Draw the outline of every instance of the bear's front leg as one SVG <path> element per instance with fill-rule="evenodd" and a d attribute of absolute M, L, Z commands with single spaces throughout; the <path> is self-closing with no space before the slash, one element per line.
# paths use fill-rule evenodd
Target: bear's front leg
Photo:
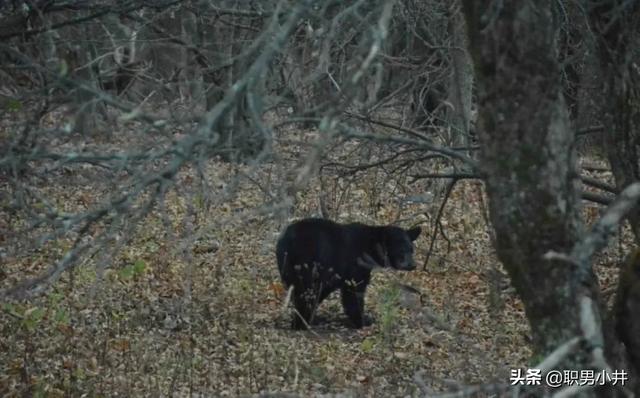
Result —
<path fill-rule="evenodd" d="M 364 312 L 365 290 L 347 286 L 341 289 L 341 295 L 342 303 L 345 313 L 352 323 L 354 327 L 359 328 L 371 325 L 372 321 L 370 317 L 365 316 Z"/>
<path fill-rule="evenodd" d="M 313 318 L 317 304 L 318 299 L 313 289 L 308 289 L 304 290 L 300 287 L 295 287 L 293 293 L 293 300 L 295 311 L 293 316 L 292 327 L 295 330 L 306 330 L 313 320 Z"/>

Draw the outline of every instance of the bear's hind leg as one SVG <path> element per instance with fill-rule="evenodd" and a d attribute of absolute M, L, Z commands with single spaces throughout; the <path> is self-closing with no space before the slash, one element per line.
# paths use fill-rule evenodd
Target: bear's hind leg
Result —
<path fill-rule="evenodd" d="M 341 290 L 341 297 L 342 303 L 345 313 L 353 324 L 354 327 L 359 328 L 371 325 L 372 319 L 364 315 L 364 303 L 365 291 L 356 290 L 351 287 L 343 287 Z"/>

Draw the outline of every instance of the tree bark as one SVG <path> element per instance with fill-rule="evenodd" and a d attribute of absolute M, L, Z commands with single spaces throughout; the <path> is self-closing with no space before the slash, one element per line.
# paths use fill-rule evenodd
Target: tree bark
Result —
<path fill-rule="evenodd" d="M 640 1 L 623 2 L 614 0 L 600 3 L 589 10 L 590 21 L 596 33 L 596 53 L 599 61 L 600 75 L 607 77 L 602 80 L 602 92 L 607 100 L 604 105 L 603 120 L 605 130 L 605 147 L 618 190 L 622 190 L 632 183 L 640 180 L 640 50 L 638 46 L 640 42 Z M 626 264 L 621 267 L 617 297 L 612 313 L 615 324 L 615 336 L 625 344 L 626 354 L 636 372 L 640 371 L 640 318 L 638 311 L 640 307 L 640 257 L 637 250 L 629 256 Z M 640 206 L 636 205 L 627 217 L 636 239 L 640 245 Z M 635 392 L 640 394 L 640 385 Z"/>
<path fill-rule="evenodd" d="M 576 158 L 573 146 L 574 136 L 570 126 L 569 115 L 562 93 L 560 67 L 555 55 L 555 30 L 551 1 L 529 2 L 503 1 L 499 10 L 471 0 L 463 2 L 479 91 L 481 162 L 490 203 L 490 218 L 496 233 L 495 248 L 524 304 L 531 327 L 535 355 L 545 355 L 572 338 L 581 335 L 576 268 L 563 261 L 543 259 L 544 254 L 551 251 L 569 254 L 581 230 L 579 193 L 576 182 Z M 597 301 L 598 290 L 596 278 L 592 274 L 587 284 L 587 293 Z"/>
<path fill-rule="evenodd" d="M 467 50 L 468 47 L 467 42 L 466 27 L 463 15 L 458 11 L 449 16 L 448 29 L 452 38 L 452 44 L 450 52 L 452 71 L 448 83 L 448 98 L 453 107 L 447 110 L 447 118 L 450 124 L 452 130 L 448 141 L 453 146 L 470 146 L 470 133 L 473 81 L 473 65 Z M 467 153 L 471 156 L 471 150 Z"/>
<path fill-rule="evenodd" d="M 258 52 L 234 58 L 233 54 L 242 54 L 241 48 L 244 43 L 261 39 L 255 32 L 261 30 L 256 26 L 267 22 L 263 19 L 256 20 L 252 19 L 244 20 L 240 16 L 237 26 L 212 26 L 201 21 L 198 26 L 199 36 L 203 39 L 199 46 L 212 54 L 213 64 L 201 70 L 203 81 L 206 87 L 206 109 L 212 109 L 222 100 L 228 90 L 247 73 L 250 66 L 257 56 Z M 255 85 L 236 102 L 233 107 L 227 110 L 216 127 L 220 135 L 221 144 L 220 154 L 223 159 L 234 162 L 245 162 L 256 158 L 268 146 L 268 137 L 264 136 L 262 129 L 256 128 L 248 110 L 247 99 L 248 94 L 259 97 L 264 83 Z M 225 40 L 213 41 L 212 39 L 224 36 Z M 244 29 L 245 24 L 253 29 Z"/>
<path fill-rule="evenodd" d="M 553 4 L 550 0 L 525 3 L 506 0 L 498 8 L 483 6 L 471 0 L 465 0 L 464 5 L 479 91 L 481 162 L 490 203 L 491 222 L 496 232 L 496 250 L 524 304 L 532 332 L 534 353 L 542 356 L 574 337 L 583 335 L 579 305 L 581 299 L 587 297 L 594 301 L 593 316 L 596 327 L 603 329 L 607 359 L 611 367 L 630 371 L 629 387 L 639 392 L 633 369 L 629 367 L 628 357 L 637 359 L 638 338 L 633 332 L 638 330 L 638 297 L 634 289 L 640 285 L 640 265 L 634 260 L 625 269 L 617 300 L 617 328 L 610 322 L 602 322 L 602 302 L 597 281 L 591 269 L 584 273 L 571 263 L 556 256 L 543 256 L 550 251 L 569 254 L 581 235 L 580 204 L 576 180 L 576 162 L 574 137 L 562 91 L 561 70 L 557 57 L 557 41 Z M 635 47 L 626 45 L 628 40 L 640 37 L 637 32 L 638 2 L 615 3 L 608 9 L 592 10 L 592 25 L 602 28 L 599 50 L 607 94 L 611 100 L 605 120 L 606 126 L 616 138 L 608 140 L 618 146 L 608 151 L 620 190 L 638 177 L 638 142 L 636 135 L 639 126 L 638 63 L 628 62 Z M 564 368 L 582 369 L 591 366 L 586 350 L 581 350 L 562 364 Z M 626 28 L 633 27 L 633 32 L 615 28 L 623 14 L 628 17 Z M 629 217 L 638 233 L 637 208 Z M 596 392 L 608 396 L 618 391 L 605 388 Z M 621 354 L 620 340 L 624 342 L 630 355 Z"/>

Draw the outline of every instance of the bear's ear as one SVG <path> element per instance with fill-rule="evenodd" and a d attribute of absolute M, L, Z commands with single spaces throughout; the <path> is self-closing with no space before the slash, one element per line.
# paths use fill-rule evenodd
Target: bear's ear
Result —
<path fill-rule="evenodd" d="M 415 227 L 406 231 L 411 241 L 415 241 L 417 239 L 421 232 L 421 228 L 419 227 Z"/>

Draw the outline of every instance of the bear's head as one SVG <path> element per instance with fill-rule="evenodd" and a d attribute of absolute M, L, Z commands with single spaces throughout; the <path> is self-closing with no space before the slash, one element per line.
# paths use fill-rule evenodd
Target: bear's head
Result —
<path fill-rule="evenodd" d="M 398 270 L 411 270 L 415 269 L 415 263 L 413 257 L 414 250 L 413 243 L 421 233 L 421 228 L 417 227 L 407 230 L 399 227 L 389 226 L 385 228 L 383 248 L 386 265 Z"/>

